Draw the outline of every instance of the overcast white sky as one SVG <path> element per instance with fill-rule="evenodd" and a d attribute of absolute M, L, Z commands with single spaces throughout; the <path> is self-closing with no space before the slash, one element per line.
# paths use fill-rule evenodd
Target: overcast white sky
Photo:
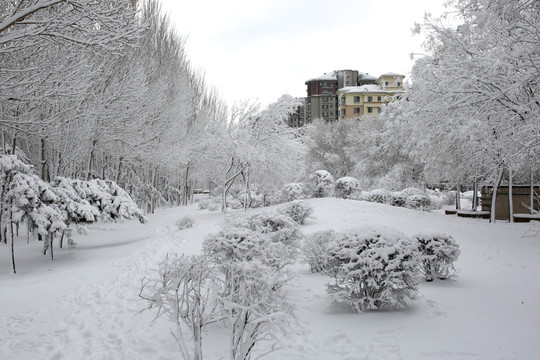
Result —
<path fill-rule="evenodd" d="M 422 39 L 411 32 L 415 22 L 420 22 L 425 12 L 440 14 L 444 9 L 442 0 L 342 0 L 338 1 L 316 0 L 161 0 L 165 11 L 169 14 L 178 34 L 187 37 L 187 53 L 195 68 L 204 71 L 208 85 L 215 87 L 230 105 L 235 100 L 257 100 L 265 105 L 277 100 L 283 93 L 298 97 L 306 95 L 305 81 L 331 71 L 342 69 L 354 69 L 377 76 L 387 72 L 394 72 L 408 75 L 413 64 L 408 55 L 413 52 L 421 52 Z"/>

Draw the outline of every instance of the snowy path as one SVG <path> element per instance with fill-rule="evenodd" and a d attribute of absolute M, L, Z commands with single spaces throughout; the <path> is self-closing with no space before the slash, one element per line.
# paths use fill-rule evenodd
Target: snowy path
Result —
<path fill-rule="evenodd" d="M 408 234 L 428 229 L 448 232 L 456 238 L 463 252 L 456 267 L 461 271 L 457 280 L 421 284 L 419 297 L 412 308 L 406 311 L 354 314 L 347 311 L 330 311 L 326 305 L 325 294 L 326 275 L 309 273 L 307 266 L 300 264 L 293 266 L 299 282 L 290 289 L 291 298 L 297 304 L 300 326 L 295 337 L 283 341 L 282 349 L 264 358 L 269 360 L 438 359 L 497 359 L 534 360 L 540 352 L 537 336 L 540 332 L 540 313 L 536 310 L 540 299 L 540 238 L 520 238 L 528 226 L 523 224 L 490 224 L 480 219 L 460 219 L 435 213 L 418 212 L 376 204 L 332 199 L 313 199 L 317 220 L 301 228 L 306 233 L 329 229 L 340 229 L 369 225 L 390 225 Z M 54 264 L 35 253 L 36 248 L 20 246 L 20 274 L 10 275 L 4 249 L 0 248 L 2 271 L 0 277 L 0 360 L 119 359 L 179 359 L 180 355 L 169 333 L 169 325 L 163 319 L 152 324 L 152 312 L 139 312 L 146 305 L 137 298 L 142 277 L 149 274 L 166 253 L 198 253 L 204 236 L 218 230 L 222 215 L 188 208 L 163 210 L 152 217 L 148 226 L 133 223 L 104 225 L 93 230 L 89 236 L 79 238 L 76 250 L 59 250 Z M 224 342 L 217 330 L 205 337 L 205 359 L 224 359 Z M 178 232 L 174 227 L 176 220 L 190 212 L 196 217 L 195 227 Z"/>

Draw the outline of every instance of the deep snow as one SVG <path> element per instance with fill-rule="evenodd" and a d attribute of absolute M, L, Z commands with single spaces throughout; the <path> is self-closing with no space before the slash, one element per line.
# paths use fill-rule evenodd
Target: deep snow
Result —
<path fill-rule="evenodd" d="M 529 224 L 489 223 L 485 220 L 442 215 L 442 211 L 422 212 L 360 201 L 327 198 L 307 200 L 314 206 L 316 219 L 301 227 L 304 233 L 330 229 L 339 230 L 370 225 L 391 226 L 409 235 L 426 229 L 447 232 L 455 238 L 461 249 L 461 256 L 456 265 L 459 272 L 456 280 L 421 282 L 418 298 L 409 310 L 394 312 L 372 312 L 359 314 L 328 308 L 325 295 L 326 275 L 310 273 L 308 265 L 298 263 L 293 268 L 299 279 L 289 290 L 291 298 L 298 306 L 299 325 L 296 337 L 282 340 L 282 348 L 264 359 L 486 359 L 539 359 L 540 310 L 540 235 L 521 237 L 531 228 Z M 169 330 L 170 324 L 161 318 L 152 323 L 153 313 L 142 310 L 146 304 L 137 297 L 142 277 L 152 275 L 152 270 L 167 252 L 198 254 L 205 235 L 218 230 L 223 217 L 220 213 L 198 210 L 193 206 L 161 210 L 151 216 L 148 224 L 142 225 L 137 222 L 95 225 L 88 236 L 76 236 L 76 249 L 55 249 L 55 261 L 40 255 L 41 243 L 34 241 L 28 245 L 22 240 L 16 244 L 18 275 L 11 274 L 8 245 L 0 244 L 0 359 L 181 359 Z M 222 329 L 211 328 L 204 339 L 205 359 L 227 359 L 226 341 L 220 334 Z M 195 218 L 194 228 L 178 231 L 175 225 L 177 220 L 188 213 Z"/>

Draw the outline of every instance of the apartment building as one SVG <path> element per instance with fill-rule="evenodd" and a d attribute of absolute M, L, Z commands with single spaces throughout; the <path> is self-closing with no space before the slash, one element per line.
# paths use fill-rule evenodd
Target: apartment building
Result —
<path fill-rule="evenodd" d="M 309 80 L 304 83 L 307 85 L 307 96 L 305 100 L 305 122 L 310 122 L 314 119 L 321 118 L 327 121 L 337 120 L 337 102 L 336 91 L 338 88 L 338 80 L 336 72 L 331 72 Z"/>
<path fill-rule="evenodd" d="M 358 86 L 347 86 L 337 90 L 338 106 L 338 119 L 351 118 L 367 115 L 376 115 L 380 113 L 383 105 L 393 100 L 403 92 L 403 82 L 404 76 L 399 74 L 391 73 L 381 75 L 377 80 L 375 84 L 370 84 Z"/>
<path fill-rule="evenodd" d="M 306 81 L 307 91 L 307 96 L 304 100 L 304 108 L 300 107 L 289 119 L 289 126 L 301 126 L 315 119 L 320 118 L 326 121 L 335 121 L 339 119 L 378 114 L 381 110 L 382 105 L 394 99 L 396 95 L 403 91 L 403 75 L 392 73 L 384 74 L 378 77 L 355 70 L 348 69 L 329 72 Z"/>

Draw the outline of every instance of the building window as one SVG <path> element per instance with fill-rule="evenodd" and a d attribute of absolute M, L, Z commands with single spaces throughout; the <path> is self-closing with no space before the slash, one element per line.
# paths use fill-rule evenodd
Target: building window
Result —
<path fill-rule="evenodd" d="M 397 85 L 398 87 L 401 86 L 401 82 L 397 82 Z"/>
<path fill-rule="evenodd" d="M 328 112 L 323 112 L 322 115 L 324 117 L 328 117 Z"/>
<path fill-rule="evenodd" d="M 384 86 L 386 86 L 390 85 L 389 84 L 388 80 L 387 82 L 386 80 L 384 84 L 386 85 Z"/>
<path fill-rule="evenodd" d="M 355 96 L 354 98 L 354 102 L 357 103 L 361 102 L 360 101 L 360 97 L 359 96 Z"/>
<path fill-rule="evenodd" d="M 323 97 L 322 100 L 324 102 L 328 102 L 328 97 Z"/>
<path fill-rule="evenodd" d="M 345 104 L 345 97 L 341 97 L 340 99 L 340 103 L 343 104 Z"/>
<path fill-rule="evenodd" d="M 346 82 L 346 86 L 349 86 L 350 85 L 350 81 L 347 80 Z"/>
<path fill-rule="evenodd" d="M 378 96 L 377 99 L 378 102 L 381 102 L 382 101 L 382 97 L 380 96 Z"/>
<path fill-rule="evenodd" d="M 360 108 L 356 107 L 354 109 L 354 114 L 360 114 Z"/>
<path fill-rule="evenodd" d="M 373 108 L 372 107 L 368 107 L 368 113 L 373 113 Z"/>
<path fill-rule="evenodd" d="M 323 104 L 322 107 L 322 109 L 327 109 L 330 107 L 326 104 Z"/>
<path fill-rule="evenodd" d="M 328 90 L 324 90 L 323 89 L 322 94 L 329 94 L 329 91 Z"/>
<path fill-rule="evenodd" d="M 373 97 L 372 96 L 368 96 L 368 102 L 372 102 L 373 101 Z"/>
<path fill-rule="evenodd" d="M 345 109 L 341 109 L 341 116 L 345 117 L 344 116 L 346 115 L 346 110 Z"/>

